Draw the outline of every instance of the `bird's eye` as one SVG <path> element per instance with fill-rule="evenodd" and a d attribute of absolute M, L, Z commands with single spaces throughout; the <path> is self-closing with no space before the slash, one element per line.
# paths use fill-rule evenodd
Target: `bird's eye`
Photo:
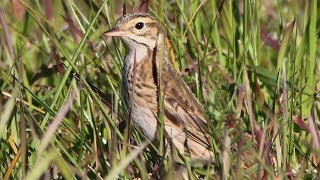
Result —
<path fill-rule="evenodd" d="M 144 23 L 140 22 L 138 22 L 135 26 L 135 28 L 139 30 L 143 28 L 144 27 Z"/>

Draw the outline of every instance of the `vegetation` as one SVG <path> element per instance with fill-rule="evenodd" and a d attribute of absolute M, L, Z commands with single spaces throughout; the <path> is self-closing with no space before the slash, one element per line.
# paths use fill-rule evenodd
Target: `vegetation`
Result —
<path fill-rule="evenodd" d="M 319 126 L 320 106 L 319 24 L 319 20 L 317 0 L 297 1 L 258 1 L 188 0 L 166 1 L 150 1 L 149 12 L 155 16 L 167 31 L 171 60 L 205 108 L 212 131 L 211 135 L 214 157 L 212 164 L 203 166 L 194 165 L 185 157 L 181 157 L 191 178 L 264 178 L 303 178 L 310 179 L 319 178 L 320 146 Z M 121 71 L 124 47 L 117 39 L 103 38 L 101 34 L 112 27 L 118 17 L 122 15 L 123 2 L 118 1 L 90 0 L 77 1 L 69 0 L 62 1 L 38 0 L 2 0 L 0 5 L 0 175 L 5 179 L 26 179 L 51 178 L 78 179 L 82 178 L 97 179 L 130 179 L 139 177 L 143 179 L 165 177 L 170 178 L 174 174 L 173 161 L 171 155 L 163 156 L 165 149 L 146 141 L 136 129 L 129 124 L 124 112 L 122 98 L 120 93 Z M 126 5 L 128 12 L 140 5 L 139 1 L 127 0 Z"/>

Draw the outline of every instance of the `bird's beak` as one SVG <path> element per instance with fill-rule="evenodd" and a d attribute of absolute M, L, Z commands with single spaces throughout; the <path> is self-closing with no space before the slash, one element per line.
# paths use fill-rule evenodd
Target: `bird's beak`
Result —
<path fill-rule="evenodd" d="M 126 36 L 127 34 L 127 32 L 121 30 L 117 27 L 113 28 L 109 30 L 104 33 L 103 32 L 103 36 L 112 36 L 110 37 L 115 36 L 113 37 L 118 36 Z"/>

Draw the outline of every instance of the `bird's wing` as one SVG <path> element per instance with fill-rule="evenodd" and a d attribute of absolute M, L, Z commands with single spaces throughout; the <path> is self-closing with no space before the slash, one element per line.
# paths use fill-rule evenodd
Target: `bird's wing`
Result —
<path fill-rule="evenodd" d="M 165 109 L 164 113 L 167 119 L 169 120 L 168 123 L 183 130 L 187 135 L 187 137 L 191 139 L 197 143 L 209 148 L 208 137 L 208 128 L 207 121 L 204 115 L 204 109 L 190 90 L 186 84 L 169 62 L 163 61 L 162 72 L 160 70 L 159 74 L 161 74 L 161 85 L 160 85 L 164 95 L 164 105 Z"/>

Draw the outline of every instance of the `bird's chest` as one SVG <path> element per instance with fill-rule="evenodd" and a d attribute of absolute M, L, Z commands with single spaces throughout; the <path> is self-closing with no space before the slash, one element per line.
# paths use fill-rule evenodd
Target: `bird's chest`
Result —
<path fill-rule="evenodd" d="M 133 64 L 132 66 L 125 66 L 123 70 L 122 82 L 123 86 L 123 93 L 125 100 L 129 103 L 144 103 L 144 102 L 152 106 L 153 103 L 157 103 L 157 87 L 153 79 L 153 75 L 152 72 L 151 67 L 146 64 L 140 63 L 142 64 L 137 64 L 134 68 Z M 145 105 L 147 104 L 143 104 L 141 105 Z"/>
<path fill-rule="evenodd" d="M 122 71 L 123 87 L 123 95 L 127 104 L 137 103 L 143 106 L 149 106 L 153 111 L 157 102 L 157 86 L 154 77 L 156 73 L 152 63 L 153 59 L 153 50 L 146 48 L 136 48 L 136 51 L 129 51 L 125 58 L 125 63 Z"/>
<path fill-rule="evenodd" d="M 133 123 L 141 129 L 143 133 L 150 139 L 153 138 L 156 130 L 157 122 L 156 118 L 158 105 L 157 100 L 157 87 L 154 83 L 152 76 L 152 73 L 147 65 L 141 64 L 135 67 L 129 66 L 125 66 L 123 70 L 122 83 L 123 84 L 122 93 L 126 107 L 128 113 Z"/>

